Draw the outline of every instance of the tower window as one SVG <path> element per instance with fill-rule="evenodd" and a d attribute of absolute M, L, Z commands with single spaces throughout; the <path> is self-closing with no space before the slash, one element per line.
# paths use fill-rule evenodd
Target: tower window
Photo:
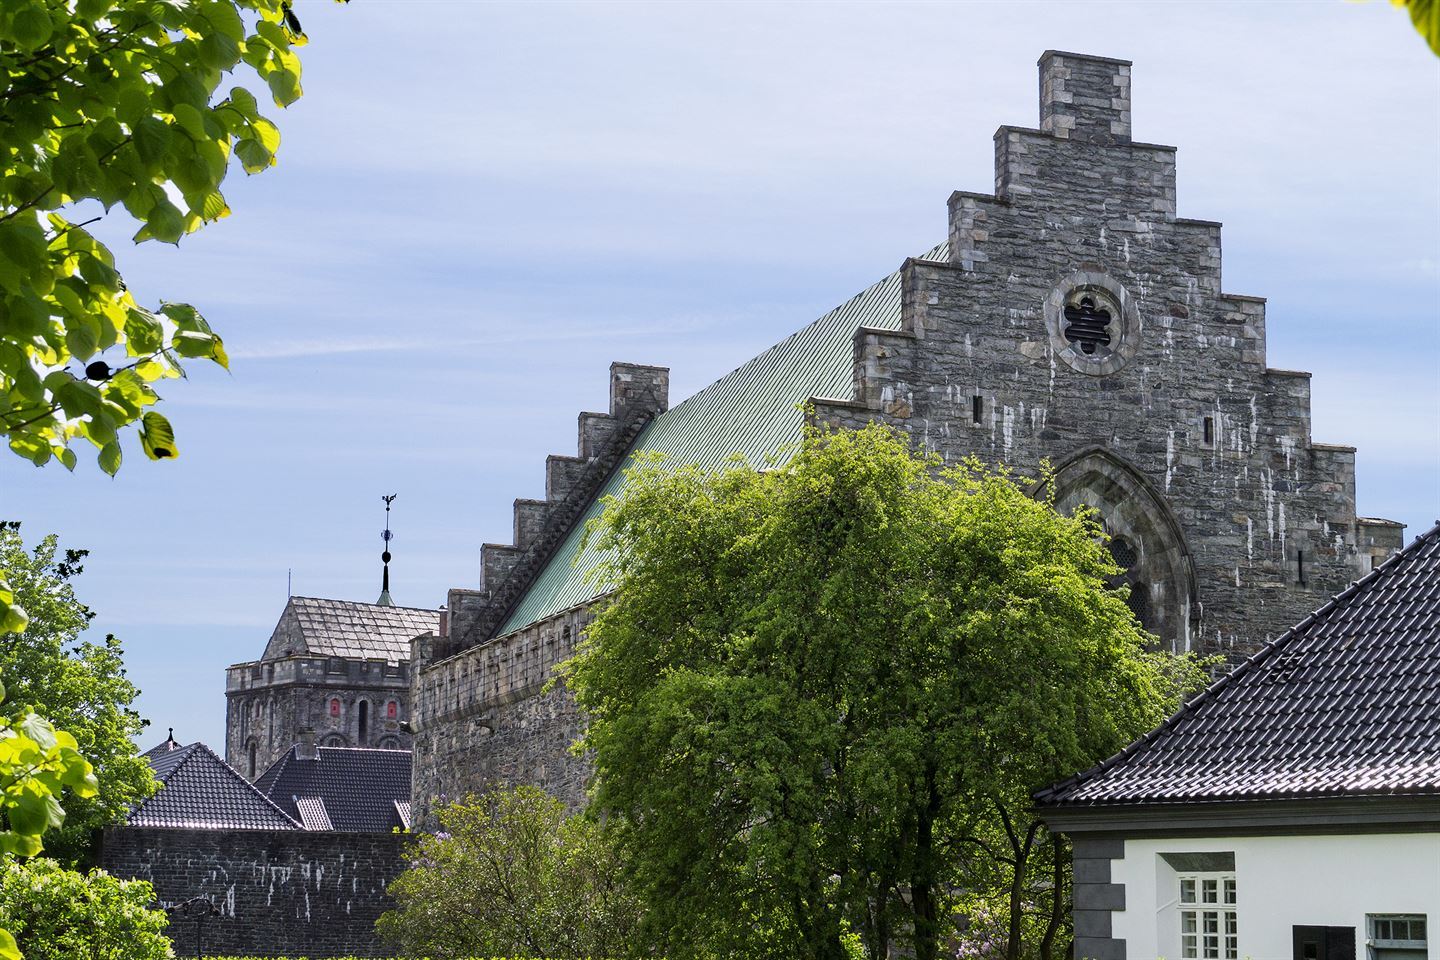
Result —
<path fill-rule="evenodd" d="M 1296 566 L 1297 582 L 1300 586 L 1306 586 L 1305 563 L 1304 550 L 1297 550 Z"/>
<path fill-rule="evenodd" d="M 1126 539 L 1117 537 L 1110 540 L 1108 548 L 1112 558 L 1118 566 L 1127 571 L 1133 567 L 1138 559 L 1134 548 Z"/>
<path fill-rule="evenodd" d="M 252 780 L 255 778 L 257 765 L 257 748 L 255 743 L 251 742 L 248 747 L 248 778 Z"/>
<path fill-rule="evenodd" d="M 978 395 L 972 396 L 972 423 L 979 424 L 983 422 L 984 403 L 983 397 Z"/>
<path fill-rule="evenodd" d="M 1093 355 L 1099 346 L 1107 346 L 1112 342 L 1108 328 L 1113 318 L 1111 312 L 1097 301 L 1096 297 L 1087 293 L 1078 298 L 1077 302 L 1066 305 L 1063 312 L 1066 323 L 1064 334 L 1066 340 L 1077 345 L 1084 354 Z"/>
<path fill-rule="evenodd" d="M 398 719 L 398 706 L 397 702 L 392 700 L 387 703 L 386 708 L 386 718 L 390 720 Z"/>
<path fill-rule="evenodd" d="M 1203 442 L 1208 445 L 1214 443 L 1214 417 L 1206 416 L 1203 421 Z"/>
<path fill-rule="evenodd" d="M 329 703 L 329 715 L 332 717 L 339 717 L 341 712 L 341 706 L 339 698 L 332 698 Z"/>
<path fill-rule="evenodd" d="M 358 730 L 359 742 L 362 746 L 367 742 L 368 736 L 368 716 L 369 710 L 367 701 L 361 700 L 358 705 Z"/>

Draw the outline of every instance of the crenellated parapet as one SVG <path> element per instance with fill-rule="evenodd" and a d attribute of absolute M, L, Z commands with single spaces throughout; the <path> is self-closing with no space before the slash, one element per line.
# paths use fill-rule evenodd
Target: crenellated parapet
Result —
<path fill-rule="evenodd" d="M 661 367 L 617 362 L 610 365 L 609 412 L 583 412 L 578 415 L 577 456 L 551 455 L 545 463 L 545 500 L 521 499 L 514 500 L 512 542 L 508 544 L 486 543 L 481 548 L 481 575 L 478 589 L 451 589 L 441 633 L 426 639 L 419 645 L 427 662 L 439 661 L 490 639 L 527 588 L 583 514 L 606 480 L 622 463 L 640 430 L 656 415 L 669 408 L 669 371 Z"/>

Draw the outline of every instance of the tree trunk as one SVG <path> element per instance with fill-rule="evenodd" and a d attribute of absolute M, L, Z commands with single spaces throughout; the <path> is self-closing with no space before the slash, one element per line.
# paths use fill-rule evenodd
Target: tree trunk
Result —
<path fill-rule="evenodd" d="M 1023 944 L 1023 898 L 1029 866 L 1029 859 L 1035 837 L 1040 825 L 1038 821 L 1032 821 L 1023 840 L 1019 837 L 1006 809 L 997 801 L 996 805 L 1000 812 L 1003 823 L 1014 853 L 1014 866 L 1010 886 L 1009 909 L 1009 921 L 1007 935 L 1006 960 L 1019 960 Z"/>
<path fill-rule="evenodd" d="M 938 952 L 939 925 L 935 860 L 934 828 L 941 806 L 941 800 L 936 785 L 936 772 L 932 766 L 927 766 L 924 779 L 926 802 L 919 812 L 916 825 L 915 864 L 912 874 L 911 896 L 914 919 L 914 960 L 936 960 Z"/>
<path fill-rule="evenodd" d="M 1063 840 L 1059 835 L 1051 833 L 1050 838 L 1052 857 L 1052 894 L 1050 914 L 1046 930 L 1040 945 L 1040 960 L 1053 960 L 1055 941 L 1060 931 L 1063 921 L 1067 896 L 1066 891 L 1065 848 Z"/>

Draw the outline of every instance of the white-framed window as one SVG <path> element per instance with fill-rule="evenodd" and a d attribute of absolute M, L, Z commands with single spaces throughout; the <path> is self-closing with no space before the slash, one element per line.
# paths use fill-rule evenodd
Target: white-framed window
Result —
<path fill-rule="evenodd" d="M 1367 934 L 1370 957 L 1376 960 L 1424 960 L 1428 951 L 1427 916 L 1423 914 L 1367 914 Z"/>
<path fill-rule="evenodd" d="M 1178 875 L 1181 946 L 1181 957 L 1196 960 L 1238 960 L 1237 893 L 1236 874 L 1227 872 L 1195 872 Z"/>

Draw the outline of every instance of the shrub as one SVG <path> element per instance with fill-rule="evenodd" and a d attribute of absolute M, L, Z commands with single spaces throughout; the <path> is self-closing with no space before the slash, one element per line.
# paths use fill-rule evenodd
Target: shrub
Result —
<path fill-rule="evenodd" d="M 173 957 L 172 946 L 163 933 L 168 919 L 162 911 L 148 909 L 154 898 L 149 882 L 119 880 L 98 869 L 87 874 L 65 869 L 50 859 L 35 859 L 24 862 L 5 861 L 0 876 L 0 927 L 12 932 L 25 960 L 161 960 Z"/>
<path fill-rule="evenodd" d="M 438 812 L 443 832 L 423 837 L 407 855 L 411 867 L 389 887 L 399 907 L 381 916 L 376 929 L 402 952 L 442 960 L 495 956 L 567 958 L 620 956 L 624 954 L 639 913 L 638 904 L 620 880 L 620 865 L 608 832 L 600 824 L 580 816 L 567 816 L 563 804 L 535 787 L 521 787 L 493 792 L 446 806 Z"/>

